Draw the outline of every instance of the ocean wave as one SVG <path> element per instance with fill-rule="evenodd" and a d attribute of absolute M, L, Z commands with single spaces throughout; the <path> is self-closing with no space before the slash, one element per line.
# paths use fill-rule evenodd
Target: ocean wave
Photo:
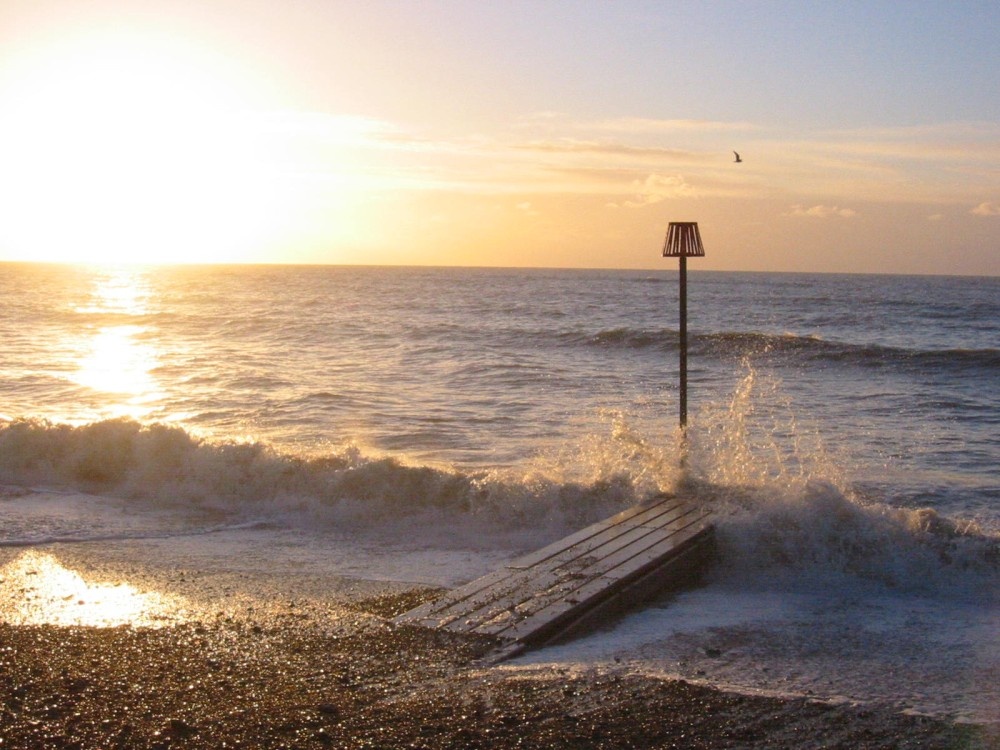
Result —
<path fill-rule="evenodd" d="M 0 425 L 0 478 L 8 484 L 54 486 L 154 503 L 161 508 L 219 511 L 254 518 L 276 514 L 335 526 L 396 523 L 403 519 L 432 515 L 439 519 L 477 519 L 488 525 L 529 529 L 541 526 L 558 532 L 592 522 L 641 500 L 641 487 L 623 476 L 588 483 L 562 482 L 538 476 L 518 480 L 493 470 L 467 473 L 442 468 L 408 465 L 394 457 L 367 455 L 352 443 L 319 457 L 287 456 L 260 442 L 211 442 L 196 437 L 179 427 L 119 419 L 74 426 L 30 419 L 19 419 Z"/>
<path fill-rule="evenodd" d="M 553 540 L 643 500 L 650 493 L 649 468 L 640 461 L 631 469 L 619 466 L 587 481 L 567 481 L 538 469 L 517 474 L 496 471 L 464 472 L 404 463 L 392 457 L 368 455 L 352 444 L 315 458 L 284 455 L 261 443 L 215 443 L 197 438 L 179 427 L 112 420 L 73 427 L 29 419 L 0 424 L 0 480 L 17 486 L 57 486 L 145 503 L 158 510 L 212 515 L 209 531 L 265 520 L 312 529 L 350 530 L 425 535 L 428 543 L 532 546 Z M 705 468 L 711 461 L 694 456 L 688 471 L 675 475 L 671 490 L 714 511 L 720 554 L 714 575 L 735 580 L 749 576 L 758 582 L 848 577 L 898 589 L 936 592 L 1000 591 L 1000 539 L 969 522 L 951 520 L 930 509 L 897 509 L 805 472 L 794 477 L 720 478 Z M 651 448 L 632 434 L 624 437 L 635 457 Z M 76 533 L 62 533 L 47 541 L 84 541 Z"/>
<path fill-rule="evenodd" d="M 905 365 L 1000 370 L 1000 349 L 914 349 L 873 344 L 857 344 L 826 340 L 818 336 L 789 333 L 778 334 L 758 332 L 689 333 L 689 343 L 692 353 L 720 357 L 740 358 L 778 354 L 794 354 L 809 360 L 820 360 L 863 365 L 879 365 L 900 364 Z M 559 334 L 559 341 L 564 344 L 611 348 L 642 349 L 648 348 L 675 349 L 679 346 L 679 334 L 672 329 L 644 330 L 625 327 L 589 332 L 573 332 Z"/>
<path fill-rule="evenodd" d="M 643 349 L 648 348 L 676 348 L 678 344 L 678 333 L 669 329 L 651 330 L 643 330 L 624 327 L 597 331 L 580 331 L 564 332 L 557 334 L 558 341 L 563 344 L 574 346 L 581 345 L 608 348 Z"/>
<path fill-rule="evenodd" d="M 948 596 L 995 596 L 1000 584 L 1000 539 L 972 522 L 947 518 L 931 508 L 907 509 L 891 507 L 881 503 L 862 501 L 829 482 L 809 480 L 775 493 L 772 487 L 722 488 L 710 485 L 694 490 L 715 513 L 720 555 L 715 577 L 733 582 L 766 581 L 771 585 L 786 586 L 826 584 L 847 578 L 903 591 Z"/>

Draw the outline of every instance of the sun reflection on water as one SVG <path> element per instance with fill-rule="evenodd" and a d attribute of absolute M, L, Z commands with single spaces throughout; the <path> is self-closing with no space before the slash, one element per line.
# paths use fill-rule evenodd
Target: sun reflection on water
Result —
<path fill-rule="evenodd" d="M 74 348 L 77 352 L 68 379 L 99 394 L 102 402 L 99 408 L 101 417 L 123 417 L 140 418 L 150 413 L 163 393 L 153 372 L 160 363 L 160 356 L 155 348 L 142 338 L 150 329 L 140 321 L 149 311 L 150 288 L 146 272 L 140 268 L 110 268 L 97 277 L 89 300 L 74 309 L 81 315 L 110 316 L 115 322 L 89 328 L 87 337 L 77 342 Z"/>
<path fill-rule="evenodd" d="M 148 304 L 151 293 L 147 272 L 143 269 L 132 267 L 108 267 L 101 270 L 95 279 L 93 291 L 85 304 L 77 305 L 74 310 L 79 313 L 113 313 L 137 316 L 145 314 L 149 311 Z"/>
<path fill-rule="evenodd" d="M 110 583 L 89 581 L 78 572 L 64 566 L 50 553 L 29 550 L 0 568 L 0 620 L 15 625 L 41 625 L 112 627 L 122 625 L 153 627 L 165 625 L 184 617 L 184 601 L 179 597 L 156 592 L 142 591 L 126 582 Z"/>
<path fill-rule="evenodd" d="M 154 395 L 157 383 L 150 371 L 158 364 L 153 348 L 136 340 L 144 329 L 134 324 L 100 328 L 89 342 L 89 351 L 78 361 L 78 369 L 72 376 L 73 382 L 109 394 L 121 394 L 133 397 L 132 404 L 139 403 L 143 397 Z"/>

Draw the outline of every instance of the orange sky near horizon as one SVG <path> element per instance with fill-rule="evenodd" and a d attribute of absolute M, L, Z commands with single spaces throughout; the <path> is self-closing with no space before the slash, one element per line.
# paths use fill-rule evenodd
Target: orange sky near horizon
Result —
<path fill-rule="evenodd" d="M 783 3 L 656 8 L 640 2 L 607 5 L 525 2 L 474 14 L 462 3 L 291 5 L 281 10 L 256 0 L 133 5 L 106 1 L 29 3 L 13 0 L 0 13 L 0 259 L 72 262 L 247 262 L 658 268 L 663 235 L 669 221 L 699 221 L 707 251 L 701 269 L 1000 275 L 1000 135 L 996 99 L 973 70 L 949 90 L 948 55 L 980 41 L 981 17 L 967 11 L 940 37 L 941 17 L 923 8 L 898 41 L 807 42 L 809 18 Z M 671 51 L 656 35 L 683 23 L 724 36 L 724 47 Z M 935 36 L 944 49 L 911 70 L 907 47 Z M 780 62 L 752 56 L 763 35 L 785 40 Z M 873 21 L 895 22 L 893 5 L 874 3 Z M 996 49 L 981 46 L 978 61 L 998 60 Z M 827 10 L 826 24 L 849 22 Z M 824 77 L 809 81 L 804 66 Z"/>

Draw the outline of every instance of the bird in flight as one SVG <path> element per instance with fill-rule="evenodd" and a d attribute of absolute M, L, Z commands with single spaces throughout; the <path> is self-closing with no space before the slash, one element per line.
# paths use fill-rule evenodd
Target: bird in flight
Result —
<path fill-rule="evenodd" d="M 739 153 L 735 151 L 733 151 L 733 152 L 735 156 L 734 162 L 737 163 L 742 163 L 742 158 L 741 158 Z"/>

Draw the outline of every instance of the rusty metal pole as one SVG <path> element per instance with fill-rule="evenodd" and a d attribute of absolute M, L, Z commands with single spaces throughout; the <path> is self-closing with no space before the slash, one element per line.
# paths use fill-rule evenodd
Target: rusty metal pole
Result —
<path fill-rule="evenodd" d="M 679 367 L 680 371 L 679 420 L 682 432 L 686 429 L 687 419 L 687 257 L 703 257 L 705 253 L 697 222 L 670 222 L 668 229 L 663 250 L 663 257 L 679 257 Z"/>

